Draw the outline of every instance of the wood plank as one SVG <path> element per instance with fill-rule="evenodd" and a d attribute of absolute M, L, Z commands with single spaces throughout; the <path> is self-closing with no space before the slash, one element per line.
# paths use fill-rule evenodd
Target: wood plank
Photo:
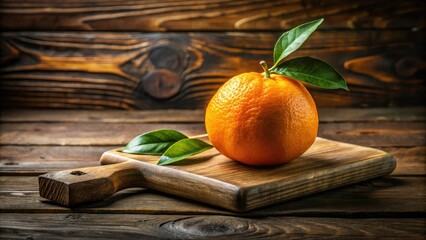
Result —
<path fill-rule="evenodd" d="M 110 110 L 97 111 L 87 110 L 65 110 L 17 109 L 0 110 L 0 122 L 4 123 L 9 122 L 70 122 L 78 122 L 82 123 L 89 122 L 118 123 L 156 123 L 160 122 L 175 123 L 187 123 L 204 122 L 204 110 L 199 109 L 191 110 L 177 109 L 156 110 L 134 111 Z M 423 107 L 409 107 L 405 108 L 318 108 L 320 122 L 373 122 L 394 121 L 398 122 L 407 121 L 426 121 L 426 109 Z"/>
<path fill-rule="evenodd" d="M 0 212 L 7 213 L 25 212 L 30 213 L 67 213 L 74 212 L 107 214 L 116 213 L 175 214 L 214 214 L 237 215 L 250 217 L 269 216 L 289 216 L 358 217 L 362 218 L 371 217 L 407 217 L 424 216 L 426 209 L 426 204 L 424 200 L 426 196 L 426 182 L 424 177 L 388 177 L 378 178 L 329 191 L 282 203 L 243 214 L 238 214 L 193 201 L 145 189 L 131 189 L 120 192 L 103 202 L 90 204 L 83 207 L 70 209 L 55 204 L 40 197 L 38 192 L 37 177 L 0 176 L 0 199 L 2 203 L 0 207 Z"/>
<path fill-rule="evenodd" d="M 426 175 L 426 146 L 415 146 L 417 147 L 399 148 L 393 148 L 395 147 L 387 148 L 379 148 L 391 154 L 396 157 L 397 161 L 397 166 L 395 170 L 392 174 L 395 175 Z"/>
<path fill-rule="evenodd" d="M 38 145 L 67 146 L 101 146 L 99 145 L 108 146 L 126 145 L 132 139 L 141 133 L 157 129 L 162 129 L 169 128 L 181 131 L 189 136 L 194 135 L 198 135 L 204 132 L 204 124 L 199 123 L 189 124 L 178 124 L 166 123 L 160 124 L 154 123 L 150 124 L 138 123 L 132 124 L 110 123 L 87 123 L 83 124 L 77 123 L 6 123 L 0 125 L 1 130 L 0 137 L 0 145 Z"/>
<path fill-rule="evenodd" d="M 396 122 L 411 121 L 426 121 L 426 108 L 422 107 L 406 107 L 402 108 L 336 108 L 319 108 L 318 110 L 320 122 L 375 122 L 392 121 Z"/>
<path fill-rule="evenodd" d="M 384 147 L 399 147 L 422 146 L 426 145 L 426 122 L 409 122 L 397 123 L 393 122 L 375 123 L 363 123 L 359 122 L 351 123 L 344 122 L 340 123 L 323 123 L 319 125 L 319 129 L 318 136 L 333 140 L 351 143 L 365 146 Z"/>
<path fill-rule="evenodd" d="M 193 135 L 205 134 L 204 124 L 200 123 L 183 124 L 171 123 L 131 123 L 127 124 L 115 123 L 87 123 L 83 124 L 72 122 L 68 123 L 5 123 L 0 125 L 0 145 L 17 145 L 24 146 L 28 145 L 77 146 L 120 146 L 125 145 L 132 139 L 141 133 L 157 129 L 169 128 L 181 131 L 190 136 Z M 379 124 L 374 122 L 338 122 L 336 123 L 323 123 L 319 125 L 319 129 L 318 136 L 329 139 L 339 141 L 365 146 L 376 147 L 406 147 L 421 146 L 425 145 L 426 137 L 426 122 L 384 122 Z"/>
<path fill-rule="evenodd" d="M 168 108 L 203 109 L 211 97 L 220 86 L 231 77 L 243 72 L 260 71 L 259 60 L 263 59 L 272 62 L 272 49 L 280 33 L 229 32 L 153 33 L 87 33 L 65 32 L 28 32 L 12 33 L 2 33 L 0 45 L 4 54 L 1 60 L 0 91 L 1 106 L 6 107 L 70 108 L 91 109 L 163 109 Z M 319 107 L 362 107 L 419 106 L 426 100 L 424 95 L 425 87 L 422 83 L 422 73 L 425 69 L 423 45 L 425 34 L 421 31 L 388 30 L 379 32 L 368 30 L 360 32 L 348 31 L 320 31 L 314 34 L 293 57 L 309 55 L 327 61 L 337 69 L 347 80 L 351 91 L 327 90 L 309 87 Z"/>
<path fill-rule="evenodd" d="M 78 146 L 0 146 L 0 175 L 39 175 L 48 172 L 66 169 L 86 167 L 99 165 L 99 160 L 103 152 L 108 151 L 114 147 L 108 146 L 86 146 L 82 147 Z"/>
<path fill-rule="evenodd" d="M 90 110 L 58 110 L 24 109 L 9 109 L 0 111 L 0 123 L 11 122 L 27 123 L 32 122 L 57 122 L 98 123 L 182 123 L 204 123 L 204 110 L 198 109 L 191 110 L 181 109 L 146 110 L 142 111 L 109 110 L 96 111 Z M 416 118 L 417 113 L 417 108 L 413 108 L 412 111 L 407 111 L 407 115 L 409 119 Z M 417 118 L 421 118 L 420 114 Z"/>
<path fill-rule="evenodd" d="M 48 172 L 66 169 L 86 167 L 99 165 L 99 159 L 103 152 L 119 146 L 9 146 L 5 146 L 0 146 L 0 175 L 40 175 Z M 382 147 L 381 149 L 395 156 L 397 160 L 397 166 L 392 175 L 426 175 L 426 146 L 416 146 L 414 147 Z"/>
<path fill-rule="evenodd" d="M 2 21 L 0 25 L 1 29 L 18 30 L 80 30 L 91 31 L 95 30 L 168 31 L 205 31 L 254 30 L 273 30 L 286 29 L 304 22 L 322 17 L 327 18 L 323 27 L 329 29 L 348 29 L 419 28 L 424 27 L 424 4 L 421 0 L 394 1 L 378 0 L 373 2 L 363 1 L 349 4 L 341 1 L 307 1 L 297 0 L 289 1 L 245 0 L 233 1 L 229 0 L 177 1 L 112 1 L 92 1 L 88 3 L 84 1 L 21 1 L 3 0 L 1 6 Z"/>
<path fill-rule="evenodd" d="M 111 214 L 88 214 L 73 213 L 69 214 L 1 214 L 0 223 L 0 237 L 7 239 L 20 239 L 24 238 L 41 239 L 80 239 L 84 238 L 91 239 L 156 239 L 160 238 L 169 239 L 196 239 L 205 238 L 228 239 L 232 238 L 245 239 L 271 238 L 278 239 L 316 239 L 320 238 L 339 239 L 363 239 L 367 238 L 406 239 L 421 239 L 424 235 L 425 221 L 421 218 L 400 219 L 396 218 L 349 219 L 343 218 L 305 218 L 283 217 L 267 217 L 252 219 L 227 216 L 165 215 L 152 215 L 130 214 L 117 215 Z"/>

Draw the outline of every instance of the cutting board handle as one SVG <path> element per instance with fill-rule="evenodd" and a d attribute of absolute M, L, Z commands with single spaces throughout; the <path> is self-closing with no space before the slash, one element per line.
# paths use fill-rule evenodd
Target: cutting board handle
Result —
<path fill-rule="evenodd" d="M 106 198 L 123 189 L 134 187 L 143 187 L 143 180 L 140 168 L 130 161 L 109 165 L 83 168 L 60 171 L 48 173 L 38 177 L 39 185 L 39 190 L 40 196 L 54 201 L 65 206 L 73 206 L 84 203 L 103 200 Z"/>

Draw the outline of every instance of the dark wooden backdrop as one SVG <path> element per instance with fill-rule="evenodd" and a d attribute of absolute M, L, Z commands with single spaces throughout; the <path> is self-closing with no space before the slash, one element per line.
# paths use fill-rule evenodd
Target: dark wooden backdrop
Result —
<path fill-rule="evenodd" d="M 415 105 L 422 105 L 425 100 L 425 0 L 394 1 L 390 0 L 362 1 L 291 0 L 287 1 L 251 0 L 172 1 L 168 0 L 131 1 L 115 0 L 75 0 L 71 1 L 37 0 L 1 0 L 0 12 L 1 42 L 0 95 L 2 107 L 78 108 L 93 109 L 113 108 L 118 109 L 199 108 L 204 108 L 212 94 L 231 76 L 248 71 L 261 71 L 258 61 L 263 59 L 271 63 L 272 50 L 275 41 L 283 31 L 308 21 L 323 17 L 325 21 L 317 32 L 292 57 L 308 55 L 322 59 L 330 63 L 347 79 L 351 92 L 310 88 L 319 107 L 385 107 Z"/>

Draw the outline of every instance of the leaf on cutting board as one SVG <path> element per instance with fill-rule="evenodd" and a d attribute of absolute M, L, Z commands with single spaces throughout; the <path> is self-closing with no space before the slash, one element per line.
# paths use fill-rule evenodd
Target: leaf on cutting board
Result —
<path fill-rule="evenodd" d="M 174 144 L 161 156 L 159 162 L 156 164 L 161 165 L 166 165 L 180 161 L 189 157 L 205 151 L 212 148 L 213 146 L 198 139 L 182 139 Z"/>
<path fill-rule="evenodd" d="M 155 155 L 160 155 L 164 153 L 168 148 L 180 140 L 189 138 L 187 136 L 177 131 L 168 129 L 163 129 L 161 130 L 157 130 L 145 133 L 138 136 L 131 140 L 122 151 L 122 152 L 134 154 Z"/>

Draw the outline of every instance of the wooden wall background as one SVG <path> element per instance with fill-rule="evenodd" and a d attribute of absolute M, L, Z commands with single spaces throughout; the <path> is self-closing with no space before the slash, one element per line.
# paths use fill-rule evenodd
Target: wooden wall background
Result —
<path fill-rule="evenodd" d="M 181 1 L 161 0 L 134 1 L 112 0 L 23 0 L 0 0 L 0 26 L 2 30 L 0 44 L 0 95 L 2 107 L 76 108 L 93 109 L 107 109 L 204 108 L 212 94 L 231 76 L 247 71 L 261 71 L 258 61 L 263 59 L 271 63 L 272 50 L 275 41 L 283 31 L 302 23 L 322 17 L 326 19 L 320 28 L 293 57 L 304 55 L 320 58 L 331 64 L 347 79 L 351 92 L 309 88 L 320 107 L 383 107 L 421 105 L 425 102 L 425 0 L 392 1 L 290 0 L 286 1 L 242 0 Z"/>

